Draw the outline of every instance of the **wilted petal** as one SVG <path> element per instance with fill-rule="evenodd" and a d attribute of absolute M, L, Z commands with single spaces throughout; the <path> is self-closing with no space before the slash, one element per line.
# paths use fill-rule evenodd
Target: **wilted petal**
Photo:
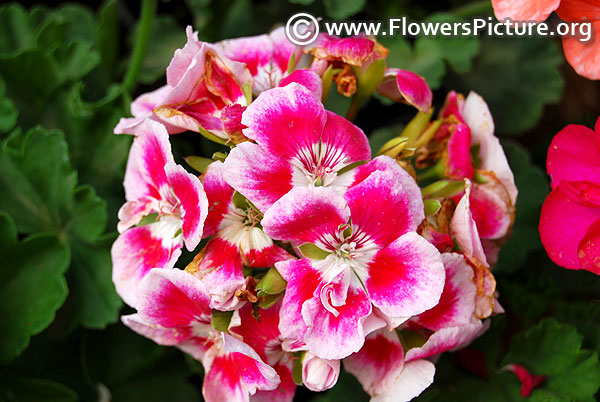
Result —
<path fill-rule="evenodd" d="M 187 40 L 186 44 L 183 48 L 175 50 L 174 56 L 166 70 L 167 82 L 169 86 L 174 87 L 179 83 L 185 74 L 197 53 L 201 50 L 202 44 L 198 39 L 198 33 L 193 31 L 192 26 L 186 26 L 186 32 Z"/>
<path fill-rule="evenodd" d="M 514 208 L 507 196 L 505 189 L 494 179 L 496 178 L 490 175 L 488 182 L 484 184 L 474 184 L 470 193 L 470 208 L 472 216 L 476 224 L 479 235 L 481 239 L 498 239 L 507 235 L 514 219 Z"/>
<path fill-rule="evenodd" d="M 440 299 L 444 285 L 444 267 L 439 253 L 436 248 L 416 233 L 406 233 L 378 252 L 368 267 L 368 278 L 365 283 L 371 302 L 385 314 L 394 317 L 416 315 L 435 306 Z"/>
<path fill-rule="evenodd" d="M 404 366 L 404 355 L 402 346 L 398 337 L 395 331 L 388 331 L 384 329 L 375 332 L 366 337 L 365 342 L 360 351 L 349 356 L 343 361 L 345 370 L 354 375 L 362 385 L 364 390 L 371 396 L 381 395 L 389 392 L 401 374 Z"/>
<path fill-rule="evenodd" d="M 274 204 L 265 214 L 261 223 L 266 234 L 275 239 L 286 241 L 315 243 L 321 241 L 326 234 L 337 234 L 340 225 L 347 223 L 349 215 L 345 200 L 333 190 L 325 187 L 296 187 Z"/>
<path fill-rule="evenodd" d="M 117 292 L 129 306 L 136 306 L 137 289 L 141 281 L 152 268 L 173 268 L 181 252 L 181 241 L 173 238 L 173 232 L 164 233 L 162 223 L 158 222 L 149 225 L 131 228 L 118 236 L 111 249 L 111 254 L 113 265 L 112 278 Z"/>
<path fill-rule="evenodd" d="M 486 258 L 480 238 L 477 226 L 473 218 L 470 204 L 471 182 L 467 179 L 465 179 L 466 186 L 465 193 L 461 198 L 456 208 L 450 224 L 450 231 L 461 251 L 467 255 L 473 257 L 482 263 L 487 264 Z"/>
<path fill-rule="evenodd" d="M 431 108 L 432 100 L 432 92 L 424 78 L 412 72 L 396 68 L 390 68 L 386 70 L 383 80 L 377 89 L 379 94 L 396 102 L 406 103 L 415 107 L 422 112 L 427 112 Z"/>

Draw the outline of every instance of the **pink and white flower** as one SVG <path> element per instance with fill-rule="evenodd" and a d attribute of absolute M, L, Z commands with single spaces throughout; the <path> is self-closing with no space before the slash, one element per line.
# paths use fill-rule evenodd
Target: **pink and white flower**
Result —
<path fill-rule="evenodd" d="M 396 68 L 388 68 L 385 72 L 384 76 L 377 90 L 379 94 L 396 102 L 402 102 L 413 106 L 422 112 L 427 112 L 431 109 L 432 99 L 432 92 L 424 78 L 413 72 Z"/>
<path fill-rule="evenodd" d="M 245 201 L 243 205 L 234 205 L 234 190 L 225 180 L 223 174 L 224 167 L 222 162 L 213 162 L 208 168 L 202 178 L 208 201 L 208 214 L 205 224 L 204 237 L 213 236 L 200 255 L 200 259 L 193 264 L 193 274 L 203 281 L 212 300 L 212 307 L 221 310 L 232 310 L 240 307 L 246 302 L 236 298 L 236 292 L 244 287 L 246 281 L 242 271 L 243 267 L 272 267 L 277 262 L 292 258 L 285 250 L 274 244 L 272 239 L 264 233 L 259 224 L 262 214 Z"/>
<path fill-rule="evenodd" d="M 280 27 L 267 34 L 225 40 L 216 44 L 226 57 L 237 62 L 245 63 L 253 79 L 252 91 L 255 96 L 264 91 L 278 86 L 282 79 L 288 76 L 288 66 L 294 69 L 300 60 L 301 50 L 298 46 L 293 45 L 286 37 L 284 28 Z"/>
<path fill-rule="evenodd" d="M 233 149 L 225 162 L 225 177 L 230 184 L 263 212 L 294 187 L 321 186 L 333 188 L 341 194 L 353 180 L 354 171 L 350 171 L 342 174 L 342 170 L 357 162 L 369 160 L 371 156 L 367 138 L 361 130 L 345 119 L 331 112 L 325 110 L 319 99 L 311 92 L 297 83 L 292 83 L 284 87 L 272 89 L 261 94 L 243 113 L 242 122 L 247 128 L 243 130 L 245 136 L 257 142 L 240 144 Z"/>
<path fill-rule="evenodd" d="M 208 402 L 227 401 L 246 401 L 258 391 L 268 391 L 276 389 L 280 381 L 277 372 L 262 360 L 255 350 L 234 335 L 217 331 L 211 324 L 211 316 L 210 299 L 202 282 L 187 272 L 177 269 L 167 270 L 153 269 L 144 279 L 138 290 L 138 313 L 122 317 L 123 323 L 138 333 L 151 339 L 161 345 L 174 346 L 189 354 L 202 362 L 205 372 L 203 387 L 203 396 Z"/>
<path fill-rule="evenodd" d="M 284 337 L 304 341 L 310 352 L 324 359 L 341 359 L 360 349 L 367 334 L 376 328 L 384 326 L 385 322 L 373 314 L 373 306 L 377 307 L 383 316 L 394 318 L 401 322 L 436 305 L 439 300 L 444 285 L 444 270 L 439 253 L 433 246 L 415 232 L 419 223 L 423 220 L 423 205 L 420 197 L 413 198 L 419 187 L 402 168 L 379 170 L 380 159 L 359 168 L 355 183 L 342 195 L 327 187 L 296 187 L 274 204 L 265 214 L 262 224 L 266 233 L 274 238 L 300 245 L 300 250 L 312 250 L 304 259 L 277 263 L 276 267 L 287 282 L 281 314 L 280 330 Z"/>
<path fill-rule="evenodd" d="M 208 202 L 202 184 L 197 177 L 185 171 L 183 167 L 174 163 L 167 131 L 161 124 L 147 119 L 135 129 L 136 136 L 130 151 L 124 182 L 126 202 L 120 209 L 118 229 L 121 233 L 113 245 L 111 251 L 113 263 L 113 280 L 117 291 L 127 304 L 135 306 L 136 290 L 141 279 L 153 268 L 172 268 L 179 257 L 184 241 L 188 250 L 193 251 L 201 240 L 204 222 L 208 212 Z M 139 225 L 145 217 L 149 224 Z"/>

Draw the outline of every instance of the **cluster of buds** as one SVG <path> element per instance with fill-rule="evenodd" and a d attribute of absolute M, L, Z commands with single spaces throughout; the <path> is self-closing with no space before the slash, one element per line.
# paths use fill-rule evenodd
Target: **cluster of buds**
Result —
<path fill-rule="evenodd" d="M 167 85 L 134 101 L 131 118 L 123 118 L 114 131 L 134 135 L 124 182 L 127 201 L 119 212 L 119 236 L 112 248 L 114 284 L 119 295 L 138 312 L 121 318 L 128 327 L 162 345 L 175 346 L 202 362 L 205 370 L 203 394 L 207 401 L 235 401 L 258 397 L 277 401 L 292 401 L 297 384 L 319 392 L 335 386 L 342 365 L 355 376 L 373 400 L 412 400 L 433 382 L 436 355 L 465 346 L 487 329 L 489 316 L 501 312 L 491 271 L 501 244 L 511 231 L 517 192 L 507 160 L 493 131 L 492 117 L 483 99 L 473 92 L 466 98 L 451 92 L 437 120 L 432 121 L 432 93 L 423 78 L 411 72 L 385 67 L 386 49 L 372 39 L 323 36 L 309 49 L 291 46 L 280 28 L 267 35 L 206 44 L 188 27 L 188 43 L 176 52 L 167 70 Z M 373 92 L 418 108 L 417 116 L 373 157 L 366 135 L 352 122 L 325 109 L 323 102 L 334 81 L 340 94 L 353 97 L 350 115 Z M 212 160 L 192 156 L 186 161 L 202 173 L 198 178 L 176 163 L 171 152 L 169 134 L 192 130 L 231 148 L 228 154 L 215 154 Z M 196 255 L 184 270 L 175 268 L 183 245 Z"/>

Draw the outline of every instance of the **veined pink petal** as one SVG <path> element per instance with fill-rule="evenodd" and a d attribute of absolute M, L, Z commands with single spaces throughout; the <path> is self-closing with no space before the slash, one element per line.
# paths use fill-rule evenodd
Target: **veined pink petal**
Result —
<path fill-rule="evenodd" d="M 166 270 L 162 269 L 153 269 L 143 280 L 138 291 L 138 314 L 146 322 L 153 325 L 157 325 L 177 331 L 177 328 L 192 326 L 197 323 L 210 324 L 211 316 L 210 299 L 203 283 L 186 271 L 175 269 Z"/>
<path fill-rule="evenodd" d="M 378 171 L 374 172 L 358 184 L 348 189 L 345 195 L 351 214 L 353 232 L 357 238 L 356 242 L 370 240 L 379 246 L 384 246 L 397 239 L 401 234 L 417 230 L 416 217 L 412 215 L 412 207 L 414 202 L 409 199 L 409 194 L 403 188 L 398 186 L 398 181 L 391 171 Z"/>
<path fill-rule="evenodd" d="M 152 268 L 172 268 L 181 254 L 181 241 L 173 238 L 173 233 L 162 234 L 161 223 L 157 222 L 149 225 L 131 228 L 118 236 L 111 249 L 111 256 L 113 264 L 112 279 L 117 292 L 129 306 L 136 307 L 137 290 L 139 284 Z"/>
<path fill-rule="evenodd" d="M 217 161 L 210 164 L 205 172 L 201 177 L 203 185 L 208 201 L 208 212 L 204 227 L 204 236 L 208 237 L 216 234 L 223 218 L 228 211 L 234 192 L 233 188 L 225 181 L 224 174 L 224 165 L 222 161 Z"/>
<path fill-rule="evenodd" d="M 231 353 L 236 364 L 240 371 L 245 388 L 251 395 L 255 394 L 257 390 L 275 390 L 280 381 L 279 376 L 275 370 L 267 364 L 262 361 L 260 357 L 250 346 L 238 339 L 228 334 L 223 334 L 224 345 L 225 349 Z"/>
<path fill-rule="evenodd" d="M 166 177 L 171 190 L 177 198 L 178 203 L 182 211 L 181 215 L 183 236 L 186 246 L 189 251 L 193 251 L 199 243 L 202 237 L 203 228 L 208 212 L 208 200 L 200 180 L 194 175 L 189 173 L 181 166 L 171 162 L 165 166 Z"/>
<path fill-rule="evenodd" d="M 597 141 L 600 136 L 600 130 L 594 131 L 582 125 L 572 125 L 567 126 L 554 137 L 548 150 L 547 163 L 547 172 L 551 177 L 552 188 L 556 188 L 562 181 L 585 181 L 593 183 L 600 184 L 600 148 Z"/>
<path fill-rule="evenodd" d="M 544 202 L 542 208 L 539 228 L 542 242 L 550 258 L 557 264 L 570 269 L 581 269 L 581 264 L 578 256 L 580 244 L 591 226 L 600 219 L 600 206 L 592 203 L 586 205 L 577 196 L 577 190 L 574 185 L 565 181 L 563 181 L 553 189 Z M 599 188 L 594 184 L 588 184 L 588 188 Z"/>
<path fill-rule="evenodd" d="M 377 89 L 379 94 L 396 102 L 406 103 L 413 106 L 422 112 L 426 112 L 431 108 L 432 100 L 432 92 L 424 78 L 412 72 L 396 68 L 388 68 L 381 83 Z"/>
<path fill-rule="evenodd" d="M 496 17 L 501 21 L 507 18 L 509 18 L 515 21 L 543 21 L 547 19 L 549 15 L 559 7 L 561 0 L 492 0 L 492 3 Z"/>
<path fill-rule="evenodd" d="M 187 326 L 183 326 L 179 328 L 168 328 L 150 323 L 147 322 L 141 318 L 139 314 L 133 314 L 121 317 L 121 321 L 128 327 L 137 333 L 150 339 L 161 345 L 168 346 L 175 346 L 184 341 L 193 337 L 193 331 L 191 327 Z"/>
<path fill-rule="evenodd" d="M 302 362 L 302 374 L 303 384 L 309 389 L 315 392 L 320 392 L 332 388 L 337 382 L 340 370 L 340 360 L 330 360 L 322 359 L 314 355 L 310 352 L 306 352 Z"/>
<path fill-rule="evenodd" d="M 245 388 L 242 380 L 241 373 L 232 354 L 226 354 L 215 357 L 209 369 L 207 370 L 204 378 L 202 392 L 204 399 L 209 402 L 249 401 L 248 391 Z"/>
<path fill-rule="evenodd" d="M 284 160 L 265 151 L 255 144 L 248 142 L 243 142 L 232 149 L 224 164 L 225 168 L 224 175 L 228 182 L 262 211 L 266 211 L 293 187 L 292 166 Z"/>
<path fill-rule="evenodd" d="M 446 272 L 446 278 L 443 292 L 439 302 L 436 306 L 422 313 L 413 319 L 414 321 L 432 331 L 436 331 L 446 327 L 453 327 L 472 323 L 473 316 L 475 309 L 475 301 L 477 288 L 473 281 L 474 277 L 473 270 L 465 259 L 463 255 L 456 253 L 443 253 L 441 256 Z"/>
<path fill-rule="evenodd" d="M 258 391 L 250 397 L 250 402 L 291 402 L 293 401 L 296 389 L 296 385 L 293 379 L 291 369 L 286 365 L 278 364 L 273 367 L 279 376 L 280 378 L 280 382 L 278 386 L 275 390 L 267 391 Z"/>
<path fill-rule="evenodd" d="M 323 106 L 313 93 L 300 84 L 292 83 L 284 87 L 277 87 L 263 93 L 247 108 L 242 117 L 242 124 L 248 127 L 242 132 L 249 138 L 254 139 L 265 151 L 286 159 L 297 157 L 300 152 L 310 152 L 320 139 L 326 120 L 326 113 Z"/>
<path fill-rule="evenodd" d="M 237 246 L 219 237 L 213 237 L 208 243 L 204 250 L 204 255 L 198 266 L 198 270 L 193 274 L 202 281 L 206 287 L 207 291 L 211 298 L 212 307 L 219 310 L 227 311 L 241 306 L 242 304 L 235 296 L 235 291 L 241 288 L 245 283 L 245 279 L 242 272 L 242 262 L 239 250 Z"/>
<path fill-rule="evenodd" d="M 359 350 L 363 345 L 365 336 L 362 324 L 371 312 L 371 304 L 364 290 L 358 287 L 350 287 L 347 292 L 346 304 L 334 307 L 338 312 L 337 316 L 324 307 L 320 298 L 316 296 L 306 301 L 302 307 L 302 317 L 309 328 L 304 337 L 308 350 L 312 353 L 324 359 L 342 359 Z"/>
<path fill-rule="evenodd" d="M 354 169 L 350 172 L 344 173 L 347 174 L 353 172 L 353 181 L 351 186 L 355 186 L 364 180 L 376 171 L 386 171 L 391 172 L 393 177 L 397 182 L 396 187 L 402 189 L 407 195 L 409 202 L 409 207 L 410 211 L 409 215 L 413 217 L 414 224 L 418 226 L 422 222 L 425 217 L 421 191 L 413 177 L 406 171 L 392 158 L 388 156 L 382 155 L 375 158 L 369 162 Z"/>
<path fill-rule="evenodd" d="M 343 361 L 345 370 L 354 375 L 362 385 L 364 390 L 371 396 L 381 395 L 390 391 L 401 374 L 404 366 L 404 355 L 402 346 L 396 332 L 383 329 L 372 333 L 366 337 L 365 342 L 360 351 L 349 356 Z"/>
<path fill-rule="evenodd" d="M 288 40 L 285 31 L 284 27 L 280 27 L 273 30 L 269 35 L 269 37 L 273 44 L 273 62 L 281 71 L 285 72 L 288 67 L 290 58 L 295 54 L 296 65 L 292 66 L 295 67 L 299 63 L 302 53 L 302 49 Z"/>
<path fill-rule="evenodd" d="M 471 144 L 471 135 L 469 127 L 465 124 L 459 123 L 454 125 L 454 129 L 448 142 L 447 149 L 447 176 L 454 179 L 473 178 L 474 170 L 471 161 L 471 156 L 470 152 Z"/>
<path fill-rule="evenodd" d="M 449 327 L 440 329 L 432 334 L 423 346 L 411 349 L 406 351 L 405 358 L 406 362 L 416 361 L 433 356 L 447 351 L 456 349 L 465 346 L 487 329 L 490 324 L 484 325 L 480 320 L 475 320 L 473 323 L 456 327 Z"/>
<path fill-rule="evenodd" d="M 128 201 L 119 209 L 118 214 L 119 222 L 116 226 L 120 234 L 132 226 L 136 225 L 142 218 L 150 214 L 156 207 L 157 200 L 151 197 L 144 197 L 140 199 Z"/>
<path fill-rule="evenodd" d="M 360 66 L 368 60 L 372 56 L 375 45 L 374 41 L 370 39 L 362 37 L 340 38 L 325 34 L 321 34 L 310 50 L 316 58 L 327 60 L 340 60 L 351 65 Z"/>
<path fill-rule="evenodd" d="M 273 366 L 282 358 L 284 354 L 281 345 L 281 334 L 279 330 L 279 314 L 281 306 L 281 301 L 279 301 L 267 309 L 258 309 L 260 320 L 254 315 L 252 305 L 248 304 L 239 309 L 240 325 L 232 327 L 230 331 L 241 336 L 246 344 L 256 351 L 263 361 Z"/>
<path fill-rule="evenodd" d="M 450 224 L 450 230 L 452 235 L 455 239 L 456 243 L 462 252 L 467 255 L 473 257 L 482 263 L 487 265 L 487 261 L 475 221 L 472 214 L 470 204 L 471 182 L 467 179 L 465 179 L 466 186 L 465 193 L 461 198 L 456 208 Z"/>
<path fill-rule="evenodd" d="M 435 368 L 434 364 L 426 360 L 417 360 L 406 363 L 402 372 L 389 392 L 372 398 L 370 402 L 406 402 L 411 400 L 419 395 L 428 387 L 432 384 L 435 372 Z"/>
<path fill-rule="evenodd" d="M 297 83 L 302 85 L 311 91 L 318 99 L 322 99 L 322 82 L 320 76 L 313 71 L 306 69 L 300 69 L 294 71 L 289 75 L 281 80 L 279 83 L 279 87 L 284 87 L 293 82 Z"/>
<path fill-rule="evenodd" d="M 310 260 L 306 259 L 299 260 L 290 260 L 277 263 L 276 267 L 279 272 L 287 282 L 287 286 L 284 295 L 280 312 L 279 330 L 284 338 L 302 341 L 307 330 L 307 326 L 303 319 L 302 312 L 302 307 L 305 302 L 313 297 L 314 293 L 322 279 L 322 274 L 312 266 Z"/>
<path fill-rule="evenodd" d="M 515 205 L 518 192 L 517 188 L 514 182 L 514 177 L 502 147 L 498 139 L 494 134 L 494 123 L 487 104 L 481 96 L 473 91 L 471 91 L 465 100 L 462 110 L 462 116 L 466 124 L 469 126 L 471 134 L 471 145 L 480 145 L 479 155 L 481 162 L 479 169 L 493 172 L 505 188 L 509 195 L 512 205 Z"/>
<path fill-rule="evenodd" d="M 322 144 L 321 147 L 326 151 L 320 162 L 325 166 L 347 165 L 357 162 L 370 160 L 371 156 L 371 150 L 366 136 L 361 129 L 356 126 L 346 119 L 327 110 L 327 121 L 321 139 Z"/>
<path fill-rule="evenodd" d="M 365 283 L 371 302 L 385 314 L 392 317 L 411 316 L 421 313 L 435 306 L 440 299 L 444 285 L 445 272 L 441 257 L 436 248 L 419 235 L 411 231 L 401 236 L 386 247 L 378 251 L 368 267 L 368 278 Z"/>
<path fill-rule="evenodd" d="M 136 136 L 130 149 L 125 175 L 124 184 L 126 200 L 137 200 L 144 197 L 152 197 L 158 199 L 162 199 L 159 190 L 161 187 L 168 186 L 166 175 L 164 168 L 166 164 L 173 161 L 168 134 L 164 126 L 159 123 L 149 120 L 145 120 L 136 130 Z"/>
<path fill-rule="evenodd" d="M 304 243 L 306 242 L 315 243 L 323 240 L 323 236 L 329 234 L 333 235 L 339 233 L 339 226 L 348 222 L 349 214 L 345 200 L 333 190 L 325 187 L 296 187 L 274 204 L 265 214 L 261 223 L 266 234 L 274 239 Z"/>

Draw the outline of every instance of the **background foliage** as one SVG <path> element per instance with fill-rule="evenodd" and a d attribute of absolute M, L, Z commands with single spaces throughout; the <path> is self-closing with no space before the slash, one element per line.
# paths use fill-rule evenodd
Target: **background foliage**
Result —
<path fill-rule="evenodd" d="M 126 116 L 133 96 L 164 84 L 164 71 L 175 49 L 185 44 L 184 26 L 192 24 L 203 41 L 264 33 L 296 12 L 305 11 L 331 19 L 377 20 L 405 15 L 415 20 L 453 20 L 492 15 L 488 1 L 465 4 L 457 0 L 432 1 L 300 0 L 170 0 L 145 3 L 157 16 L 151 20 L 149 48 L 139 49 L 138 7 L 130 2 L 107 0 L 94 9 L 78 4 L 33 5 L 11 4 L 0 7 L 0 331 L 0 401 L 89 401 L 110 393 L 115 401 L 200 401 L 202 367 L 176 350 L 162 348 L 124 328 L 118 321 L 119 314 L 127 311 L 113 289 L 109 248 L 115 237 L 117 211 L 124 199 L 121 182 L 131 138 L 111 134 L 120 116 Z M 593 124 L 600 110 L 600 85 L 576 76 L 563 59 L 559 41 L 538 38 L 394 38 L 382 41 L 390 50 L 389 65 L 411 69 L 427 78 L 439 109 L 448 90 L 477 91 L 488 101 L 520 190 L 513 236 L 504 246 L 495 272 L 505 315 L 493 318 L 490 331 L 464 351 L 440 358 L 435 384 L 420 397 L 420 401 L 451 401 L 455 400 L 520 401 L 520 384 L 514 375 L 500 369 L 508 363 L 519 363 L 548 379 L 530 395 L 536 401 L 593 401 L 600 382 L 600 279 L 589 272 L 569 271 L 554 266 L 542 251 L 537 229 L 540 207 L 549 189 L 544 170 L 546 150 L 552 136 L 568 123 Z M 355 122 L 366 131 L 374 149 L 399 132 L 415 111 L 374 97 L 359 113 Z M 297 400 L 332 401 L 360 401 L 368 399 L 354 378 L 343 373 L 336 389 L 318 395 L 299 389 Z M 193 133 L 171 137 L 177 160 L 187 155 L 210 155 L 219 148 Z M 345 100 L 331 94 L 327 107 L 343 112 Z"/>

